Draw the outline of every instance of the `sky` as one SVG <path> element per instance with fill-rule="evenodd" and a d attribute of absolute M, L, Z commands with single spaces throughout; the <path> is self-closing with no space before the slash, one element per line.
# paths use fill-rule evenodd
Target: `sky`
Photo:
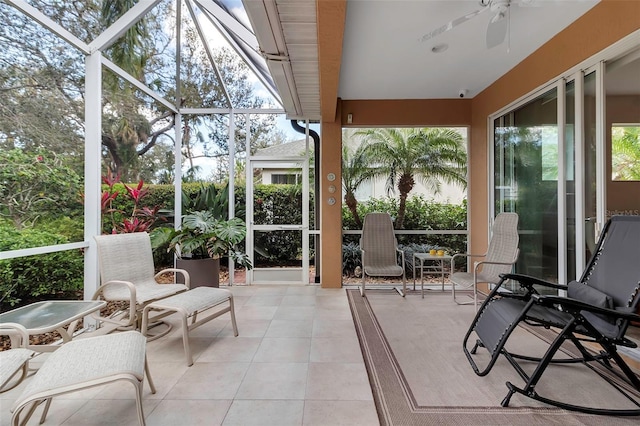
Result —
<path fill-rule="evenodd" d="M 206 33 L 209 37 L 208 40 L 212 48 L 230 47 L 226 40 L 208 20 L 201 20 L 206 28 Z M 232 12 L 245 26 L 250 27 L 250 23 L 243 6 L 241 0 L 225 0 L 222 2 L 232 9 Z M 289 120 L 283 115 L 277 117 L 276 125 L 279 129 L 283 130 L 290 140 L 296 140 L 300 139 L 302 135 L 294 130 L 291 125 Z M 274 101 L 270 93 L 253 73 L 249 73 L 249 79 L 253 85 L 254 92 L 256 96 Z M 314 124 L 309 127 L 319 133 L 319 125 Z"/>
<path fill-rule="evenodd" d="M 225 39 L 209 21 L 208 19 L 201 19 L 200 21 L 204 28 L 204 32 L 207 36 L 210 47 L 214 49 L 224 47 L 231 48 Z M 291 125 L 290 120 L 286 118 L 285 114 L 280 114 L 276 120 L 276 126 L 283 131 L 289 141 L 300 140 L 304 135 L 294 130 Z M 254 94 L 259 97 L 275 102 L 271 94 L 254 74 L 250 72 L 249 80 L 253 85 Z M 249 21 L 240 0 L 225 0 L 224 2 L 227 6 L 232 8 L 232 14 L 238 16 L 245 26 L 250 27 Z M 207 158 L 198 158 L 193 163 L 201 168 L 200 177 L 206 177 L 210 175 L 214 167 L 214 161 Z M 320 132 L 318 124 L 312 124 L 309 128 L 319 133 Z M 301 127 L 305 123 L 300 122 Z"/>

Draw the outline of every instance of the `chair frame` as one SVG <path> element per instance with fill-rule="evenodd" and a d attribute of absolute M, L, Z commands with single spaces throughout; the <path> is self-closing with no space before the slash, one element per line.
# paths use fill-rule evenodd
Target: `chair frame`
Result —
<path fill-rule="evenodd" d="M 391 225 L 391 231 L 393 232 L 393 223 L 388 213 L 375 212 L 373 213 L 368 213 L 365 217 L 363 224 L 363 233 L 360 239 L 361 262 L 362 266 L 362 284 L 360 288 L 360 292 L 363 297 L 365 296 L 365 292 L 366 276 L 402 276 L 402 291 L 396 287 L 393 288 L 403 297 L 406 295 L 406 283 L 405 260 L 405 256 L 404 252 L 398 248 L 397 238 L 393 235 L 394 247 L 396 255 L 400 254 L 400 264 L 398 265 L 402 270 L 401 274 L 394 275 L 382 274 L 371 274 L 366 272 L 368 265 L 366 261 L 367 257 L 367 252 L 363 248 L 364 228 L 366 224 L 366 218 L 370 215 L 385 215 L 389 218 L 389 222 Z"/>
<path fill-rule="evenodd" d="M 517 274 L 503 274 L 501 280 L 490 293 L 477 313 L 463 340 L 463 350 L 475 373 L 481 377 L 488 374 L 502 354 L 525 382 L 524 387 L 519 387 L 510 382 L 505 383 L 509 391 L 500 404 L 504 407 L 508 407 L 511 397 L 516 393 L 521 394 L 544 403 L 569 410 L 600 415 L 635 416 L 640 414 L 640 398 L 635 397 L 589 363 L 596 363 L 634 388 L 640 394 L 640 380 L 617 351 L 617 346 L 636 348 L 637 344 L 624 336 L 630 321 L 640 321 L 640 315 L 633 313 L 640 304 L 640 281 L 629 301 L 628 312 L 600 307 L 569 297 L 539 294 L 534 284 L 557 290 L 569 290 L 567 285 L 551 283 L 534 277 Z M 617 409 L 597 408 L 567 403 L 542 396 L 536 390 L 536 386 L 548 366 L 552 364 L 583 364 L 602 378 L 610 385 L 636 405 L 638 409 Z M 479 337 L 469 350 L 469 340 L 485 310 L 487 306 L 502 298 L 518 300 L 524 303 L 524 307 L 518 315 L 511 319 L 510 324 L 492 348 L 488 348 Z M 512 332 L 518 327 L 522 320 L 528 325 L 561 330 L 541 358 L 508 352 L 505 345 Z M 621 322 L 619 336 L 606 336 L 585 317 L 586 312 L 597 314 Z M 554 358 L 564 342 L 571 342 L 579 352 L 580 356 L 571 358 Z M 481 369 L 472 357 L 480 346 L 488 349 L 492 357 L 485 368 Z M 535 309 L 547 309 L 560 312 L 564 319 L 555 321 L 535 317 Z M 601 235 L 596 251 L 580 281 L 584 281 L 585 277 L 596 263 L 597 255 L 611 222 L 608 222 Z M 518 281 L 524 290 L 523 294 L 502 292 L 502 285 L 509 280 Z M 538 363 L 535 369 L 530 375 L 518 364 L 518 360 Z M 587 348 L 585 344 L 599 346 L 602 350 L 597 353 Z M 621 373 L 613 369 L 611 360 L 619 367 Z"/>
<path fill-rule="evenodd" d="M 516 242 L 516 250 L 513 258 L 506 262 L 502 262 L 486 258 L 489 254 L 489 247 L 492 245 L 490 240 L 488 250 L 483 254 L 479 254 L 459 253 L 454 255 L 451 260 L 450 278 L 454 276 L 456 260 L 461 257 L 472 258 L 484 258 L 485 260 L 474 262 L 472 277 L 473 277 L 473 284 L 464 287 L 467 288 L 473 287 L 473 301 L 460 302 L 456 297 L 456 284 L 452 279 L 452 295 L 454 302 L 460 305 L 474 304 L 477 311 L 478 307 L 478 283 L 495 284 L 498 282 L 487 281 L 480 277 L 481 269 L 486 265 L 500 265 L 512 267 L 514 266 L 519 256 L 520 251 L 517 247 L 519 241 Z M 497 216 L 508 214 L 511 215 L 515 215 L 515 213 L 501 213 Z M 517 236 L 517 221 L 516 223 L 516 238 Z"/>
<path fill-rule="evenodd" d="M 32 380 L 41 379 L 33 390 L 31 382 L 14 403 L 11 409 L 12 413 L 11 425 L 15 426 L 27 424 L 38 406 L 44 403 L 44 408 L 40 418 L 40 424 L 44 423 L 54 397 L 65 394 L 120 381 L 130 382 L 134 387 L 138 422 L 141 426 L 145 425 L 142 403 L 143 397 L 143 386 L 145 375 L 152 394 L 157 392 L 149 370 L 146 354 L 145 343 L 135 342 L 137 340 L 144 342 L 144 338 L 136 331 L 126 332 L 74 340 L 62 346 L 45 360 L 41 368 L 37 371 Z M 67 380 L 67 370 L 75 367 L 79 364 L 91 364 L 97 357 L 101 356 L 113 346 L 99 345 L 96 349 L 90 346 L 96 342 L 125 344 L 129 347 L 142 348 L 140 352 L 130 351 L 114 360 L 107 362 L 102 362 L 103 371 L 93 371 L 89 369 L 85 369 L 72 380 Z M 143 371 L 136 371 L 132 368 L 139 359 L 144 362 Z"/>
<path fill-rule="evenodd" d="M 98 313 L 91 314 L 96 320 L 116 325 L 118 330 L 140 330 L 142 325 L 142 314 L 144 307 L 158 300 L 189 290 L 190 286 L 190 278 L 189 274 L 186 270 L 177 268 L 167 268 L 160 271 L 153 276 L 154 280 L 166 273 L 171 272 L 177 274 L 181 274 L 184 278 L 184 289 L 167 295 L 140 302 L 137 296 L 136 284 L 132 281 L 120 280 L 111 280 L 104 282 L 101 280 L 101 284 L 92 296 L 92 300 L 101 300 L 114 301 L 116 299 L 105 297 L 105 292 L 112 288 L 125 287 L 128 291 L 129 297 L 116 300 L 119 301 L 129 302 L 129 309 L 124 312 L 118 312 L 107 317 L 103 316 Z M 166 329 L 161 332 L 150 337 L 149 340 L 153 340 L 163 336 L 171 331 L 171 324 L 166 323 Z M 148 319 L 150 327 L 160 324 L 159 318 L 152 317 Z M 110 238 L 111 235 L 95 237 L 98 244 L 99 260 L 101 256 L 100 251 L 100 243 L 99 238 Z M 104 273 L 104 266 L 100 260 L 101 278 Z M 119 234 L 118 237 L 131 234 Z M 150 242 L 149 249 L 151 250 Z M 158 283 L 159 286 L 163 285 Z"/>
<path fill-rule="evenodd" d="M 514 266 L 518 258 L 520 250 L 517 248 L 513 261 L 508 262 L 482 261 L 475 261 L 473 271 L 473 282 L 474 280 L 473 289 L 474 297 L 473 301 L 463 302 L 458 301 L 456 297 L 456 284 L 452 283 L 452 294 L 454 302 L 460 305 L 474 304 L 475 307 L 478 308 L 478 283 L 494 284 L 494 283 L 478 279 L 480 268 L 484 265 L 488 265 L 490 264 L 495 265 Z M 478 258 L 486 258 L 487 253 L 480 255 L 474 254 L 460 253 L 454 255 L 451 260 L 451 271 L 454 270 L 456 259 L 457 257 Z"/>
<path fill-rule="evenodd" d="M 2 370 L 2 379 L 0 382 L 0 393 L 3 393 L 16 387 L 26 378 L 29 371 L 29 361 L 37 354 L 34 350 L 27 349 L 29 342 L 29 336 L 25 327 L 20 324 L 14 323 L 2 323 L 0 326 L 0 335 L 8 335 L 11 339 L 11 349 L 0 353 L 0 359 L 6 357 L 4 361 L 0 360 L 0 370 Z M 16 378 L 17 373 L 21 373 L 17 380 Z"/>

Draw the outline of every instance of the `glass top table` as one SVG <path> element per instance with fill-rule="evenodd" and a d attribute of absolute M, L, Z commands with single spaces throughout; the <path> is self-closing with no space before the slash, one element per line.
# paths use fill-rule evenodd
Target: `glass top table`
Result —
<path fill-rule="evenodd" d="M 444 291 L 445 272 L 445 262 L 450 262 L 453 256 L 444 254 L 442 255 L 417 252 L 413 254 L 413 279 L 414 289 L 415 291 L 416 277 L 416 272 L 417 266 L 416 259 L 419 260 L 419 264 L 421 285 L 421 293 L 423 299 L 424 297 L 424 270 L 425 268 L 441 276 L 442 287 L 442 291 Z M 425 266 L 425 261 L 432 263 Z"/>
<path fill-rule="evenodd" d="M 106 305 L 106 301 L 53 300 L 55 301 L 41 301 L 0 314 L 0 323 L 16 323 L 26 327 L 28 335 L 33 335 L 42 334 L 53 331 L 58 331 L 61 335 L 64 342 L 70 341 L 77 326 L 78 322 L 86 316 L 102 308 Z M 41 352 L 54 350 L 58 347 L 50 345 L 29 345 L 29 348 Z"/>

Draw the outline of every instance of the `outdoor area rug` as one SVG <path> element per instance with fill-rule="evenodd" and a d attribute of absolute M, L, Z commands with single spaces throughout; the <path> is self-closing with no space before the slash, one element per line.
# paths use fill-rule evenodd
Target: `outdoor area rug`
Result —
<path fill-rule="evenodd" d="M 640 418 L 598 416 L 562 410 L 519 395 L 513 396 L 509 407 L 501 407 L 500 403 L 507 393 L 506 380 L 522 386 L 522 380 L 504 358 L 498 361 L 488 376 L 480 377 L 473 372 L 462 350 L 462 340 L 475 314 L 473 305 L 460 306 L 455 304 L 448 292 L 428 291 L 423 300 L 418 294 L 410 294 L 403 299 L 393 290 L 367 289 L 367 297 L 362 297 L 358 290 L 346 290 L 361 347 L 381 425 L 625 425 L 640 424 Z M 585 367 L 580 365 L 550 366 L 537 388 L 540 394 L 590 406 L 629 407 L 628 401 L 619 401 L 620 397 Z M 546 348 L 543 337 L 522 329 L 512 334 L 512 340 L 520 352 L 538 355 Z M 486 352 L 478 351 L 481 365 Z"/>

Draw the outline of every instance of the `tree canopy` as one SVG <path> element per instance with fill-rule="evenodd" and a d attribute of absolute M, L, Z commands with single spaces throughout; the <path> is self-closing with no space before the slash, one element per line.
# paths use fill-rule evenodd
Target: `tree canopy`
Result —
<path fill-rule="evenodd" d="M 377 176 L 385 176 L 387 180 L 387 188 L 389 192 L 397 189 L 399 193 L 399 204 L 398 215 L 395 222 L 396 229 L 403 229 L 407 196 L 414 187 L 416 178 L 421 180 L 426 187 L 438 193 L 441 187 L 441 182 L 456 183 L 466 188 L 466 166 L 467 158 L 463 137 L 456 130 L 445 128 L 378 128 L 358 131 L 356 134 L 362 138 L 366 146 L 364 155 L 372 162 L 371 166 L 375 167 Z"/>
<path fill-rule="evenodd" d="M 0 27 L 0 130 L 0 149 L 16 148 L 31 152 L 44 147 L 54 153 L 67 165 L 82 176 L 84 143 L 84 54 L 7 3 L 0 3 L 0 20 L 9 24 Z M 181 46 L 180 101 L 176 100 L 176 28 L 174 2 L 161 2 L 102 53 L 108 59 L 131 76 L 169 101 L 183 107 L 206 108 L 229 108 L 224 91 L 209 59 L 214 59 L 235 108 L 261 108 L 266 101 L 257 94 L 246 64 L 228 48 L 218 48 L 208 55 L 192 22 L 183 16 L 183 34 Z M 102 125 L 102 143 L 105 168 L 121 176 L 123 181 L 134 182 L 141 178 L 148 182 L 170 182 L 172 178 L 175 114 L 116 74 L 103 66 Z M 71 3 L 52 0 L 34 0 L 29 3 L 86 43 L 91 42 L 138 2 L 134 0 L 93 0 Z M 183 115 L 181 124 L 183 157 L 186 167 L 198 172 L 192 161 L 199 157 L 215 158 L 224 157 L 228 152 L 228 115 L 212 116 Z M 275 134 L 274 117 L 266 115 L 251 116 L 251 147 L 263 144 Z M 244 150 L 244 126 L 236 125 L 236 151 Z M 192 179 L 198 179 L 197 173 L 192 173 Z"/>

